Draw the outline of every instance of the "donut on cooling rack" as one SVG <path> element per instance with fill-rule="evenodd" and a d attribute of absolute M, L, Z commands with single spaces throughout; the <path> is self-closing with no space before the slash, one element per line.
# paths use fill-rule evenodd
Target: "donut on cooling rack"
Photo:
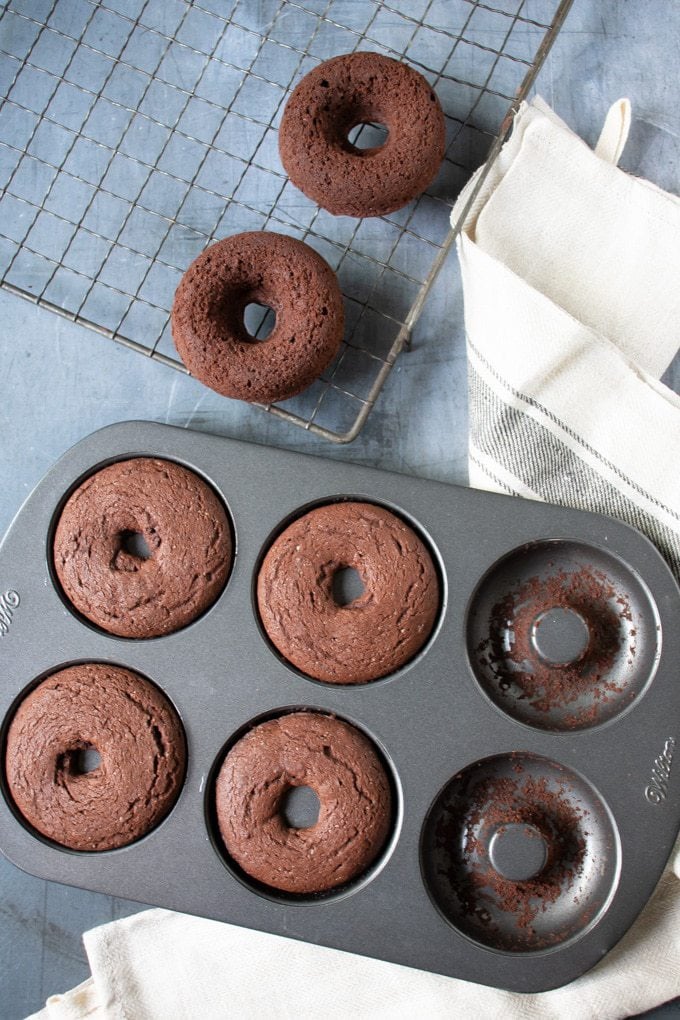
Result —
<path fill-rule="evenodd" d="M 172 461 L 140 457 L 115 463 L 91 475 L 69 497 L 58 520 L 53 541 L 53 564 L 64 595 L 80 614 L 105 631 L 128 638 L 149 638 L 171 633 L 193 621 L 213 603 L 223 589 L 231 569 L 233 554 L 231 530 L 224 506 L 208 484 L 191 471 Z"/>
<path fill-rule="evenodd" d="M 383 848 L 390 829 L 392 812 L 390 786 L 384 766 L 370 741 L 356 728 L 336 718 L 316 712 L 296 712 L 262 723 L 251 730 L 230 749 L 218 774 L 215 791 L 218 826 L 226 849 L 234 861 L 250 876 L 268 887 L 295 894 L 321 893 L 342 885 L 364 873 Z M 316 823 L 304 829 L 289 825 L 284 812 L 285 798 L 292 788 L 309 786 L 319 798 L 319 814 Z"/>
<path fill-rule="evenodd" d="M 207 248 L 189 267 L 177 288 L 172 311 L 172 332 L 177 351 L 191 373 L 207 386 L 226 396 L 253 402 L 267 403 L 292 397 L 308 387 L 323 371 L 336 355 L 343 336 L 344 316 L 342 298 L 334 272 L 319 254 L 299 240 L 272 232 L 248 232 L 231 236 Z M 257 343 L 248 333 L 244 323 L 245 307 L 252 302 L 271 307 L 277 317 L 269 337 Z"/>
<path fill-rule="evenodd" d="M 394 672 L 413 658 L 429 638 L 437 617 L 440 600 L 438 576 L 430 554 L 417 534 L 395 514 L 370 503 L 345 502 L 319 507 L 297 519 L 278 536 L 264 557 L 257 579 L 257 601 L 261 621 L 270 640 L 285 659 L 311 678 L 337 684 L 357 684 L 369 682 Z M 334 578 L 338 572 L 348 568 L 356 570 L 363 585 L 363 593 L 345 605 L 334 594 Z"/>
<path fill-rule="evenodd" d="M 168 813 L 178 797 L 185 773 L 186 747 L 182 725 L 169 701 L 154 685 L 132 671 L 107 664 L 81 664 L 61 670 L 46 678 L 21 702 L 8 728 L 5 758 L 5 774 L 9 792 L 18 811 L 35 830 L 62 846 L 81 851 L 103 851 L 125 846 L 146 834 Z M 88 768 L 86 752 L 94 756 L 94 767 Z"/>
<path fill-rule="evenodd" d="M 402 207 L 422 193 L 435 177 L 444 156 L 445 144 L 445 118 L 436 95 L 423 76 L 405 64 L 373 52 L 357 52 L 328 59 L 308 73 L 295 88 L 285 108 L 279 132 L 279 146 L 282 163 L 293 184 L 319 205 L 333 214 L 363 217 L 384 215 Z M 383 125 L 389 131 L 384 145 L 362 150 L 348 141 L 348 133 L 357 125 L 370 122 Z"/>

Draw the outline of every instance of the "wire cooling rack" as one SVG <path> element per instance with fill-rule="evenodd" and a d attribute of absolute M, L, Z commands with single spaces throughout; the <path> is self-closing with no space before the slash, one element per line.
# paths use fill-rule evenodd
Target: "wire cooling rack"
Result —
<path fill-rule="evenodd" d="M 405 347 L 428 291 L 456 235 L 449 225 L 450 206 L 473 170 L 498 150 L 568 11 L 571 0 L 289 0 L 0 0 L 0 286 L 183 372 L 172 343 L 168 316 L 177 283 L 191 260 L 211 241 L 244 230 L 272 229 L 297 237 L 314 247 L 337 272 L 345 299 L 347 330 L 340 352 L 324 376 L 301 395 L 265 410 L 336 442 L 348 442 L 358 434 L 399 352 Z M 446 116 L 448 150 L 439 176 L 423 196 L 395 214 L 367 220 L 331 216 L 308 200 L 289 183 L 278 157 L 277 130 L 286 99 L 301 76 L 327 57 L 356 50 L 372 50 L 407 60 L 435 87 Z M 250 307 L 246 324 L 255 337 L 267 334 L 267 310 Z M 350 137 L 358 145 L 375 143 L 377 127 L 366 125 Z"/>

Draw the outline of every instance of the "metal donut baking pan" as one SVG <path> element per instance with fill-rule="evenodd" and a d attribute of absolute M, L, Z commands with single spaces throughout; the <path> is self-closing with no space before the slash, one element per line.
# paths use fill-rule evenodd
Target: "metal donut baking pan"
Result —
<path fill-rule="evenodd" d="M 19 511 L 0 548 L 0 710 L 3 744 L 14 707 L 38 679 L 77 661 L 109 662 L 138 671 L 167 693 L 183 723 L 189 748 L 185 785 L 172 811 L 153 831 L 129 846 L 105 852 L 74 852 L 49 843 L 20 820 L 2 777 L 0 848 L 13 863 L 37 876 L 512 990 L 539 991 L 565 984 L 596 964 L 632 924 L 661 875 L 680 825 L 680 782 L 672 761 L 679 729 L 680 594 L 671 573 L 650 542 L 631 528 L 606 517 L 332 462 L 143 421 L 110 426 L 80 442 L 53 467 Z M 360 686 L 340 687 L 311 680 L 286 663 L 267 642 L 257 617 L 252 588 L 261 557 L 282 526 L 312 506 L 352 498 L 383 505 L 409 522 L 426 542 L 440 573 L 441 609 L 432 637 L 417 657 L 392 676 Z M 226 748 L 254 722 L 301 707 L 329 712 L 355 725 L 373 741 L 389 768 L 395 801 L 392 833 L 380 857 L 359 880 L 319 897 L 290 897 L 249 882 L 228 859 L 213 819 L 213 782 Z M 237 550 L 232 573 L 220 597 L 204 615 L 179 632 L 147 641 L 109 636 L 78 617 L 58 590 L 50 564 L 50 535 L 64 499 L 82 479 L 113 460 L 149 455 L 178 462 L 209 481 L 231 514 Z"/>

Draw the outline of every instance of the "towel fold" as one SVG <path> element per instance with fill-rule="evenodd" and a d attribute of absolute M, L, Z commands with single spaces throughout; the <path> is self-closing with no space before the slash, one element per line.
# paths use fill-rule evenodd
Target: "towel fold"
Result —
<path fill-rule="evenodd" d="M 677 994 L 680 969 L 680 860 L 675 874 L 667 872 L 634 928 L 593 971 L 564 988 L 533 996 L 505 992 L 241 928 L 158 909 L 149 910 L 87 932 L 84 939 L 93 977 L 68 993 L 49 998 L 45 1009 L 28 1020 L 235 1020 L 343 1018 L 352 1017 L 385 1020 L 476 1018 L 496 1020 L 500 1017 L 525 1020 L 613 1020 L 645 1010 Z"/>
<path fill-rule="evenodd" d="M 619 157 L 629 122 L 628 101 L 620 101 L 611 110 L 595 154 L 539 99 L 521 109 L 510 137 L 467 214 L 457 242 L 464 287 L 470 398 L 469 468 L 471 485 L 601 512 L 621 519 L 648 534 L 680 578 L 680 398 L 658 381 L 676 353 L 680 342 L 680 199 L 630 176 L 602 157 Z M 474 177 L 453 210 L 454 222 L 474 189 Z"/>

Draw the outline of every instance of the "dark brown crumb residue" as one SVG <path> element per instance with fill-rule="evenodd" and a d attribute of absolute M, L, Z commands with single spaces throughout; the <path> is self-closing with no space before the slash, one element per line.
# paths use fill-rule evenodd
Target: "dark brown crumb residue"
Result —
<path fill-rule="evenodd" d="M 585 850 L 585 840 L 578 833 L 583 811 L 575 807 L 562 793 L 553 791 L 545 778 L 528 777 L 523 783 L 507 778 L 484 780 L 477 792 L 482 808 L 473 810 L 468 820 L 464 855 L 468 860 L 477 862 L 470 872 L 469 887 L 463 886 L 459 892 L 467 913 L 476 911 L 479 891 L 486 887 L 500 909 L 515 915 L 517 927 L 532 935 L 531 925 L 538 913 L 557 901 L 565 889 L 571 888 L 582 866 Z M 486 848 L 493 832 L 501 826 L 510 823 L 521 823 L 533 826 L 545 841 L 548 851 L 547 863 L 540 874 L 531 879 L 519 882 L 506 879 L 490 865 Z"/>
<path fill-rule="evenodd" d="M 575 801 L 568 779 L 557 781 L 525 773 L 522 764 L 517 761 L 512 769 L 516 776 L 487 777 L 473 784 L 442 814 L 435 828 L 435 842 L 441 848 L 462 848 L 450 854 L 446 875 L 458 901 L 461 916 L 470 918 L 471 932 L 485 930 L 485 941 L 507 950 L 546 948 L 563 940 L 566 933 L 558 928 L 549 934 L 533 928 L 537 917 L 549 911 L 558 900 L 571 896 L 577 905 L 587 848 L 584 824 L 589 812 Z M 545 843 L 547 851 L 546 863 L 538 874 L 528 880 L 514 881 L 506 878 L 492 867 L 488 848 L 494 833 L 504 826 L 517 823 L 530 826 Z M 501 914 L 510 915 L 506 921 L 501 920 Z M 461 830 L 461 811 L 465 816 Z"/>
<path fill-rule="evenodd" d="M 573 703 L 586 694 L 595 699 L 595 703 L 580 709 L 567 720 L 571 726 L 580 726 L 597 721 L 600 705 L 625 691 L 612 677 L 612 669 L 620 654 L 624 637 L 623 621 L 633 621 L 628 596 L 617 592 L 604 574 L 586 565 L 573 572 L 561 571 L 546 579 L 535 576 L 510 592 L 493 607 L 490 620 L 489 636 L 477 646 L 478 663 L 493 674 L 502 693 L 517 691 L 517 700 L 527 700 L 536 712 L 546 713 Z M 576 610 L 587 623 L 590 635 L 585 653 L 578 661 L 562 665 L 544 662 L 534 648 L 531 636 L 532 626 L 542 612 L 556 607 Z M 629 662 L 635 657 L 635 630 L 627 632 L 633 640 L 628 648 Z"/>

